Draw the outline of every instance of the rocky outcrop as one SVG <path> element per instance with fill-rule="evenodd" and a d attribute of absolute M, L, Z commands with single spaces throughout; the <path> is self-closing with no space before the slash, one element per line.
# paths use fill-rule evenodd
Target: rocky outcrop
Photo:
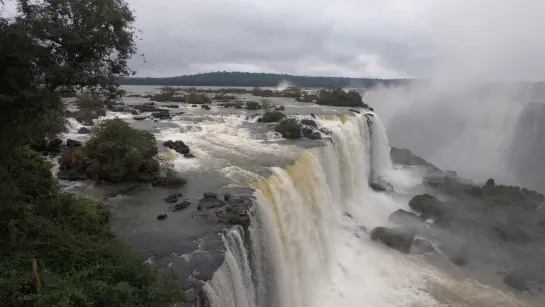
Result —
<path fill-rule="evenodd" d="M 284 138 L 289 139 L 300 139 L 302 136 L 302 126 L 297 120 L 292 118 L 293 119 L 286 119 L 276 125 L 275 130 L 275 131 L 280 133 Z"/>
<path fill-rule="evenodd" d="M 180 140 L 174 141 L 169 140 L 165 142 L 162 145 L 173 150 L 183 155 L 191 153 L 190 152 L 190 148 L 184 142 Z"/>
<path fill-rule="evenodd" d="M 304 125 L 306 125 L 316 129 L 318 129 L 318 123 L 317 125 L 316 121 L 309 119 L 301 119 L 300 123 Z"/>
<path fill-rule="evenodd" d="M 409 202 L 409 207 L 415 211 L 421 214 L 422 218 L 427 219 L 444 219 L 446 214 L 446 209 L 444 204 L 435 197 L 431 195 L 427 194 L 421 194 L 413 197 Z"/>
<path fill-rule="evenodd" d="M 156 112 L 153 112 L 152 115 L 153 117 L 158 119 L 165 120 L 170 119 L 171 117 L 170 111 L 166 109 L 161 109 Z"/>
<path fill-rule="evenodd" d="M 179 198 L 183 197 L 183 194 L 178 192 L 174 193 L 173 193 L 164 198 L 164 201 L 168 203 L 174 203 L 178 202 Z"/>
<path fill-rule="evenodd" d="M 82 142 L 76 140 L 70 139 L 68 139 L 66 143 L 67 147 L 70 148 L 80 147 L 82 146 Z"/>
<path fill-rule="evenodd" d="M 408 227 L 415 229 L 422 225 L 425 220 L 416 214 L 412 212 L 410 212 L 400 209 L 398 209 L 398 210 L 392 213 L 389 217 L 388 221 L 395 224 Z"/>
<path fill-rule="evenodd" d="M 307 138 L 311 140 L 316 140 L 321 139 L 321 133 L 317 130 L 313 128 L 310 126 L 306 126 L 302 128 L 301 132 L 303 137 Z"/>
<path fill-rule="evenodd" d="M 263 114 L 262 121 L 266 123 L 275 122 L 276 122 L 280 121 L 286 117 L 284 114 L 279 111 L 275 111 L 268 111 Z"/>
<path fill-rule="evenodd" d="M 63 180 L 73 181 L 86 180 L 88 179 L 87 172 L 87 168 L 89 165 L 89 161 L 86 159 L 82 149 L 79 146 L 74 148 L 66 148 L 59 159 L 59 170 L 57 174 L 57 178 Z"/>
<path fill-rule="evenodd" d="M 373 241 L 378 241 L 390 247 L 403 253 L 409 254 L 411 249 L 415 234 L 407 229 L 403 228 L 397 228 L 375 227 L 371 232 L 370 236 Z"/>

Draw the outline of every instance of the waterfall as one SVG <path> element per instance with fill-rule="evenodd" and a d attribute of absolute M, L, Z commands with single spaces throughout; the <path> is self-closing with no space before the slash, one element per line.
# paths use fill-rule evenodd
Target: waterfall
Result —
<path fill-rule="evenodd" d="M 283 168 L 273 168 L 273 175 L 251 185 L 255 190 L 256 199 L 251 226 L 246 230 L 235 228 L 226 232 L 223 237 L 226 246 L 225 261 L 204 289 L 212 307 L 323 307 L 336 305 L 344 307 L 369 306 L 434 306 L 437 302 L 424 291 L 427 272 L 402 255 L 370 241 L 367 232 L 379 225 L 387 225 L 389 215 L 397 209 L 406 207 L 406 201 L 401 201 L 384 193 L 377 193 L 368 187 L 372 163 L 380 165 L 378 170 L 396 175 L 389 162 L 388 146 L 383 127 L 379 121 L 374 121 L 372 134 L 364 114 L 354 116 L 327 116 L 320 119 L 318 124 L 331 130 L 331 141 L 324 146 L 304 151 L 294 163 Z M 249 251 L 244 248 L 244 236 L 251 239 Z M 382 148 L 373 151 L 371 143 Z"/>
<path fill-rule="evenodd" d="M 392 168 L 392 163 L 390 157 L 390 148 L 387 137 L 386 130 L 381 120 L 377 115 L 373 113 L 372 122 L 372 131 L 371 136 L 372 142 L 371 146 L 372 173 L 373 180 L 378 181 L 387 180 L 386 178 L 390 175 Z"/>

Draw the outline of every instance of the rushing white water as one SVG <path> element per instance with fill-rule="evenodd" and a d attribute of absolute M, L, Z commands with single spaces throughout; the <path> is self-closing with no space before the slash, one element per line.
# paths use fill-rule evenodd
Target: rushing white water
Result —
<path fill-rule="evenodd" d="M 213 307 L 311 307 L 410 306 L 520 306 L 482 285 L 450 279 L 416 258 L 399 253 L 371 241 L 366 232 L 379 225 L 387 225 L 389 214 L 400 208 L 406 209 L 409 195 L 391 195 L 375 192 L 368 187 L 372 159 L 371 136 L 363 114 L 356 117 L 347 116 L 323 118 L 318 123 L 332 130 L 332 140 L 326 146 L 304 151 L 293 165 L 282 168 L 273 168 L 273 176 L 250 185 L 256 189 L 256 205 L 250 229 L 251 245 L 250 253 L 243 248 L 242 229 L 233 229 L 224 236 L 227 249 L 225 262 L 206 286 L 205 291 Z M 418 182 L 410 172 L 389 168 L 388 173 L 397 180 L 399 185 L 409 188 Z M 377 142 L 387 142 L 379 132 Z"/>

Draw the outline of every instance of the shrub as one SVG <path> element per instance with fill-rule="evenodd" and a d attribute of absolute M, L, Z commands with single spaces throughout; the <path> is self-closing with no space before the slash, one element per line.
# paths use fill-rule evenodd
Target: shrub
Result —
<path fill-rule="evenodd" d="M 84 149 L 87 156 L 91 160 L 91 165 L 88 170 L 89 176 L 91 178 L 114 182 L 129 181 L 151 181 L 157 179 L 159 172 L 159 163 L 153 158 L 158 152 L 154 136 L 149 132 L 137 130 L 129 126 L 130 125 L 119 118 L 103 121 L 93 132 Z"/>
<path fill-rule="evenodd" d="M 195 92 L 190 92 L 188 96 L 187 94 L 185 97 L 185 102 L 189 103 L 190 104 L 209 104 L 211 103 L 211 99 L 205 94 L 203 94 Z"/>
<path fill-rule="evenodd" d="M 301 131 L 302 125 L 295 119 L 284 119 L 283 121 L 278 124 L 275 128 L 275 131 L 281 133 L 284 138 L 289 139 L 298 139 L 302 137 Z"/>
<path fill-rule="evenodd" d="M 411 199 L 409 203 L 409 207 L 417 212 L 421 213 L 423 218 L 427 219 L 432 218 L 437 219 L 441 219 L 445 217 L 446 213 L 444 204 L 435 197 L 431 195 L 427 194 L 423 194 L 415 196 Z"/>
<path fill-rule="evenodd" d="M 285 118 L 286 116 L 282 113 L 279 111 L 268 111 L 263 114 L 263 122 L 267 122 L 265 123 L 272 122 L 277 122 Z"/>
<path fill-rule="evenodd" d="M 260 104 L 257 102 L 253 101 L 249 101 L 247 102 L 246 103 L 246 109 L 249 110 L 258 110 L 262 108 Z"/>
<path fill-rule="evenodd" d="M 105 101 L 98 94 L 91 92 L 84 92 L 78 96 L 75 102 L 79 110 L 72 114 L 73 117 L 81 123 L 88 126 L 93 125 L 93 120 L 106 115 L 105 105 Z"/>
<path fill-rule="evenodd" d="M 217 197 L 217 193 L 213 192 L 206 192 L 203 194 L 203 198 L 206 199 L 218 198 Z"/>
<path fill-rule="evenodd" d="M 324 89 L 320 90 L 317 101 L 316 103 L 320 105 L 342 106 L 347 107 L 367 107 L 367 105 L 363 103 L 362 97 L 358 92 L 354 91 L 345 92 L 342 88 L 338 87 L 331 87 Z"/>

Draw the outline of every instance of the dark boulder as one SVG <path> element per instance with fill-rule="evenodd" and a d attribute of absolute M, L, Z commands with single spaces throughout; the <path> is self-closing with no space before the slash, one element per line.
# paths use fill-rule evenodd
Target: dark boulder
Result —
<path fill-rule="evenodd" d="M 425 239 L 419 238 L 417 238 L 413 240 L 411 250 L 411 254 L 422 254 L 433 253 L 437 252 L 437 251 L 431 242 Z"/>
<path fill-rule="evenodd" d="M 205 110 L 211 110 L 211 107 L 207 105 L 201 105 L 201 108 Z"/>
<path fill-rule="evenodd" d="M 184 158 L 196 158 L 196 156 L 194 154 L 190 153 L 186 153 L 185 155 L 184 153 Z"/>
<path fill-rule="evenodd" d="M 266 123 L 275 122 L 276 122 L 280 121 L 286 117 L 284 114 L 279 111 L 275 111 L 268 111 L 263 114 L 262 121 Z"/>
<path fill-rule="evenodd" d="M 196 107 L 198 106 L 195 104 L 194 103 L 191 107 L 195 108 Z"/>
<path fill-rule="evenodd" d="M 79 146 L 74 148 L 66 148 L 59 159 L 59 170 L 57 174 L 57 178 L 63 180 L 73 181 L 88 180 L 87 170 L 89 163 L 85 157 L 83 151 Z"/>
<path fill-rule="evenodd" d="M 313 140 L 321 139 L 321 133 L 308 126 L 304 126 L 301 131 L 303 136 L 308 139 Z"/>
<path fill-rule="evenodd" d="M 176 193 L 171 194 L 164 198 L 164 201 L 168 203 L 176 203 L 180 197 L 183 197 L 183 194 L 178 192 Z"/>
<path fill-rule="evenodd" d="M 152 103 L 150 104 L 146 104 L 134 106 L 134 108 L 141 112 L 153 112 L 157 111 L 157 110 L 156 106 Z"/>
<path fill-rule="evenodd" d="M 164 105 L 163 106 L 163 107 L 170 108 L 176 108 L 180 107 L 176 104 L 166 104 Z"/>
<path fill-rule="evenodd" d="M 166 214 L 161 214 L 157 216 L 157 219 L 160 220 L 164 220 L 166 219 L 168 215 Z"/>
<path fill-rule="evenodd" d="M 487 186 L 494 186 L 495 184 L 495 180 L 492 178 L 491 178 L 487 180 L 486 183 Z"/>
<path fill-rule="evenodd" d="M 155 118 L 164 120 L 172 118 L 169 110 L 160 110 L 157 112 L 153 112 L 152 115 Z"/>
<path fill-rule="evenodd" d="M 68 139 L 67 142 L 67 147 L 70 148 L 80 147 L 82 146 L 82 142 L 76 140 L 70 139 Z"/>
<path fill-rule="evenodd" d="M 404 253 L 409 254 L 411 247 L 415 234 L 407 229 L 400 228 L 396 228 L 376 227 L 371 232 L 370 236 L 373 241 L 379 241 L 392 248 Z"/>
<path fill-rule="evenodd" d="M 91 133 L 91 130 L 90 129 L 85 127 L 81 127 L 78 131 L 79 134 L 87 134 Z"/>
<path fill-rule="evenodd" d="M 388 221 L 392 223 L 400 225 L 409 227 L 414 228 L 421 226 L 423 224 L 424 220 L 416 214 L 415 213 L 406 211 L 402 209 L 398 209 L 398 210 L 394 212 L 389 216 Z"/>
<path fill-rule="evenodd" d="M 380 192 L 390 192 L 394 191 L 393 185 L 389 183 L 384 181 L 376 180 L 378 181 L 370 181 L 369 183 L 369 187 L 375 191 Z"/>
<path fill-rule="evenodd" d="M 199 211 L 206 210 L 216 209 L 225 206 L 225 202 L 217 198 L 207 197 L 209 198 L 203 197 L 199 202 L 197 208 Z"/>
<path fill-rule="evenodd" d="M 148 115 L 135 115 L 134 117 L 133 115 L 133 120 L 139 121 L 144 120 L 148 118 Z"/>
<path fill-rule="evenodd" d="M 140 113 L 138 111 L 133 109 L 134 110 L 132 110 L 129 112 L 133 115 L 137 115 Z"/>
<path fill-rule="evenodd" d="M 184 142 L 180 140 L 176 141 L 169 140 L 163 143 L 164 146 L 173 150 L 183 155 L 188 154 L 190 153 L 190 149 Z"/>
<path fill-rule="evenodd" d="M 277 111 L 283 111 L 285 110 L 285 106 L 283 105 L 279 105 L 281 106 L 276 106 L 275 109 Z"/>
<path fill-rule="evenodd" d="M 349 111 L 359 114 L 362 113 L 358 110 L 354 109 L 349 109 Z"/>
<path fill-rule="evenodd" d="M 330 135 L 332 134 L 332 130 L 326 127 L 322 127 L 318 130 L 320 130 L 320 132 L 326 135 Z"/>
<path fill-rule="evenodd" d="M 183 201 L 173 206 L 173 212 L 175 212 L 183 210 L 187 208 L 191 205 L 191 202 L 188 200 L 183 200 Z"/>
<path fill-rule="evenodd" d="M 301 124 L 305 125 L 318 129 L 318 125 L 317 125 L 316 121 L 309 119 L 303 119 L 299 122 L 301 122 Z"/>
<path fill-rule="evenodd" d="M 289 139 L 300 139 L 302 136 L 302 131 L 301 133 L 302 126 L 298 121 L 292 118 L 293 119 L 286 119 L 276 125 L 275 130 L 275 131 L 280 133 L 284 138 Z"/>
<path fill-rule="evenodd" d="M 423 218 L 428 219 L 432 218 L 435 219 L 442 219 L 446 218 L 446 214 L 445 205 L 435 197 L 431 195 L 427 194 L 423 194 L 415 196 L 411 199 L 409 203 L 409 207 L 415 211 L 421 214 Z"/>

